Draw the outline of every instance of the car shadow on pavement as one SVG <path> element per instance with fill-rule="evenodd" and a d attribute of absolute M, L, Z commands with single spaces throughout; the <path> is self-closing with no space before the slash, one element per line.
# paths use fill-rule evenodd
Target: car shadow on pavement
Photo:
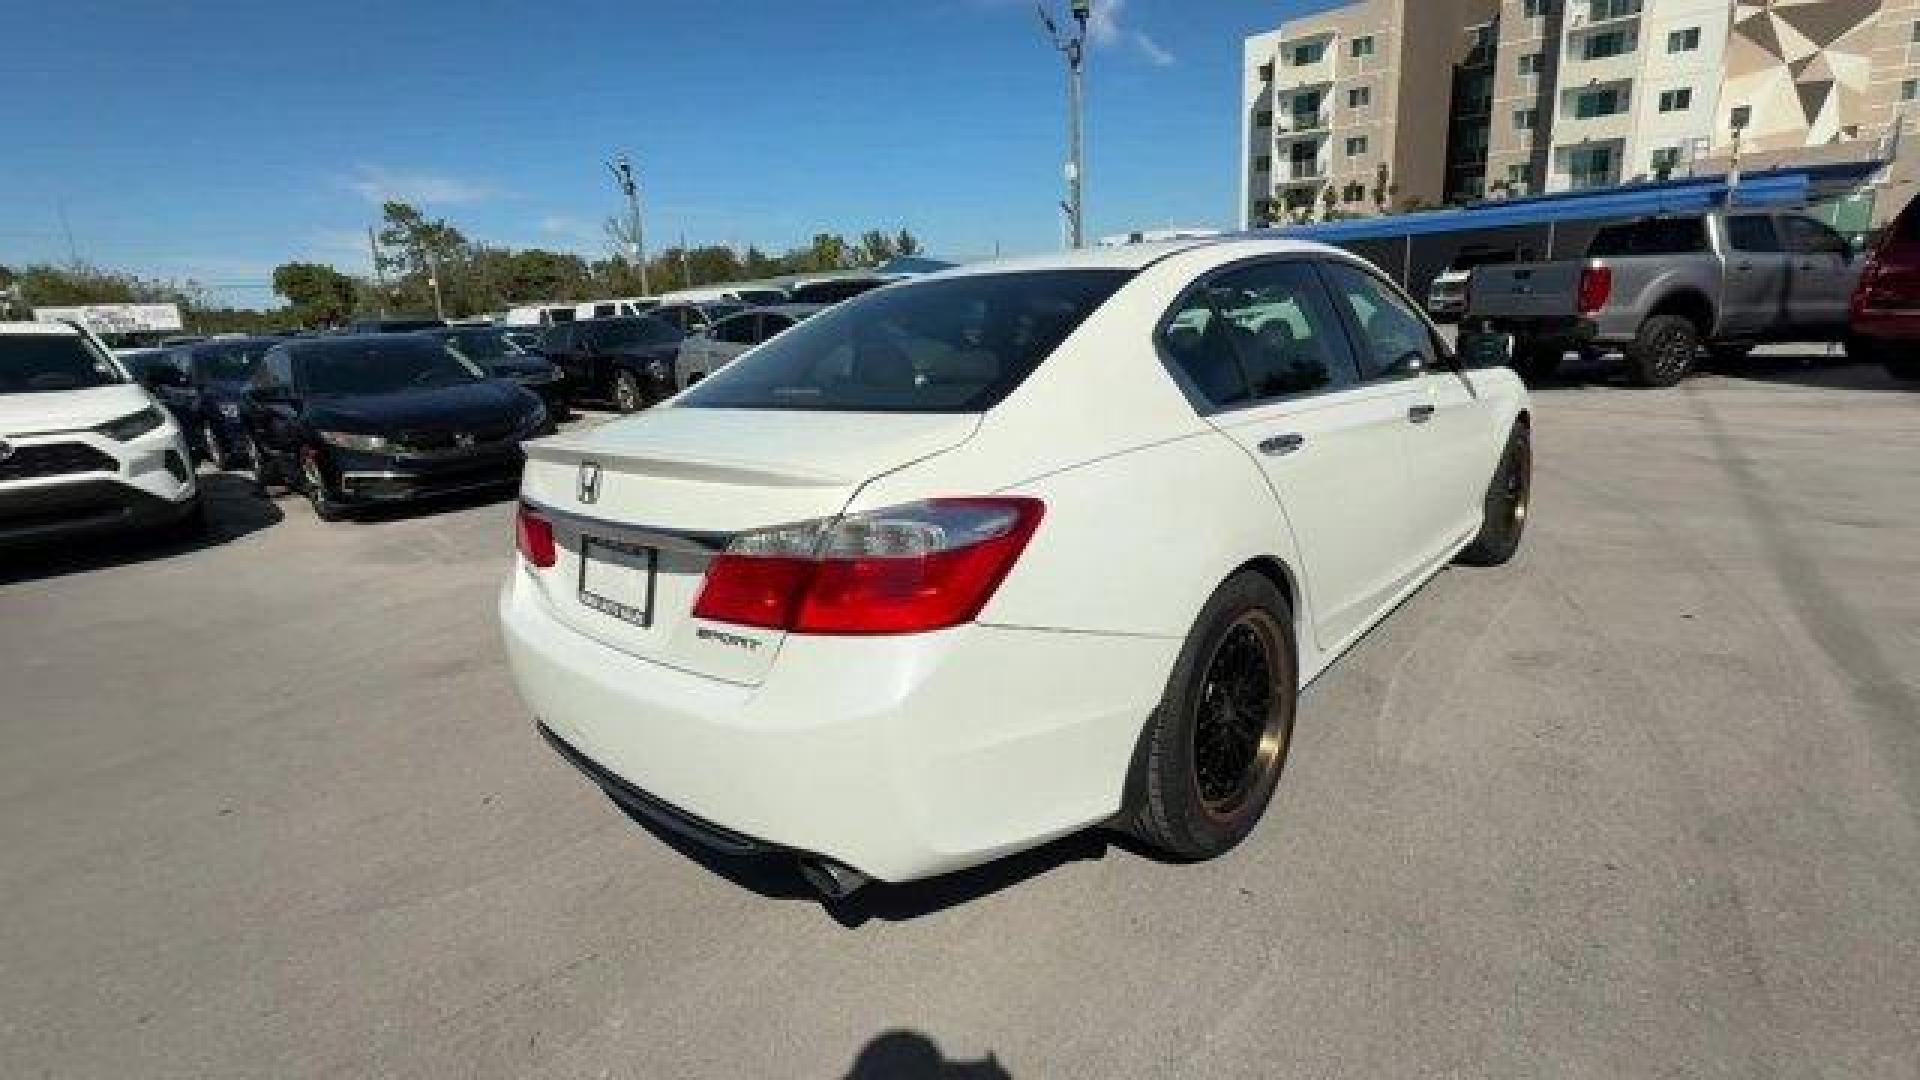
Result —
<path fill-rule="evenodd" d="M 885 1032 L 868 1042 L 857 1057 L 846 1075 L 846 1080 L 1012 1080 L 1012 1074 L 990 1053 L 985 1059 L 974 1061 L 952 1060 L 945 1058 L 933 1040 L 920 1032 L 896 1029 Z"/>
<path fill-rule="evenodd" d="M 1893 378 L 1882 365 L 1854 361 L 1842 354 L 1831 356 L 1754 356 L 1727 367 L 1719 373 L 1731 379 L 1839 390 L 1914 393 L 1920 393 L 1920 382 L 1904 382 Z"/>
<path fill-rule="evenodd" d="M 230 473 L 203 473 L 197 478 L 205 507 L 206 529 L 197 536 L 178 529 L 123 533 L 48 542 L 7 551 L 0 558 L 0 585 L 57 577 L 115 566 L 164 559 L 222 545 L 280 523 L 285 515 L 277 505 L 258 497 L 250 479 Z"/>
<path fill-rule="evenodd" d="M 645 816 L 621 807 L 628 817 L 677 852 L 736 885 L 771 899 L 819 903 L 836 922 L 851 930 L 875 919 L 892 922 L 910 921 L 999 892 L 1073 862 L 1103 859 L 1111 846 L 1130 847 L 1124 837 L 1090 829 L 977 867 L 920 881 L 897 884 L 872 882 L 841 899 L 825 899 L 800 873 L 795 858 L 779 856 L 737 856 L 709 848 L 661 826 Z"/>

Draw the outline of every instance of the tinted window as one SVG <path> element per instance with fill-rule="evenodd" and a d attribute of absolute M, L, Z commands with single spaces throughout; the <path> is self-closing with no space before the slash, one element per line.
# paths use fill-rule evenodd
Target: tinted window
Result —
<path fill-rule="evenodd" d="M 106 357 L 99 354 L 81 337 L 67 334 L 45 335 L 0 335 L 0 394 L 65 391 L 120 383 L 124 381 L 120 373 Z"/>
<path fill-rule="evenodd" d="M 1359 330 L 1361 351 L 1358 360 L 1363 379 L 1402 375 L 1434 366 L 1437 357 L 1434 339 L 1427 323 L 1378 277 L 1346 263 L 1328 263 L 1324 266 L 1337 301 L 1344 305 Z"/>
<path fill-rule="evenodd" d="M 1210 282 L 1206 292 L 1220 321 L 1214 337 L 1226 339 L 1242 370 L 1252 401 L 1337 389 L 1355 382 L 1355 368 L 1337 316 L 1311 264 L 1299 260 L 1252 267 L 1223 274 Z"/>
<path fill-rule="evenodd" d="M 336 344 L 303 350 L 298 357 L 299 380 L 306 391 L 316 396 L 381 394 L 470 383 L 483 374 L 440 343 L 423 338 L 395 337 Z"/>
<path fill-rule="evenodd" d="M 575 338 L 574 326 L 570 323 L 552 325 L 547 330 L 544 338 L 546 351 L 553 353 L 567 353 L 573 351 Z"/>
<path fill-rule="evenodd" d="M 488 328 L 467 330 L 458 330 L 434 336 L 447 342 L 466 358 L 477 363 L 486 364 L 513 357 L 524 355 L 524 351 L 499 331 Z"/>
<path fill-rule="evenodd" d="M 1809 254 L 1827 254 L 1845 257 L 1850 253 L 1844 240 L 1826 225 L 1813 219 L 1797 216 L 1784 216 L 1779 221 L 1785 229 L 1788 246 L 1793 252 Z"/>
<path fill-rule="evenodd" d="M 1638 221 L 1608 226 L 1600 230 L 1589 245 L 1588 257 L 1603 258 L 1681 254 L 1702 251 L 1706 248 L 1704 221 L 1699 218 L 1663 218 Z"/>
<path fill-rule="evenodd" d="M 256 363 L 275 343 L 268 340 L 243 340 L 214 342 L 195 346 L 191 351 L 191 371 L 196 382 L 241 382 L 249 378 Z"/>
<path fill-rule="evenodd" d="M 284 347 L 275 347 L 268 351 L 254 370 L 249 384 L 255 388 L 285 387 L 291 385 L 291 363 L 289 350 Z"/>
<path fill-rule="evenodd" d="M 172 367 L 178 370 L 182 368 L 180 360 L 171 350 L 154 349 L 115 353 L 116 358 L 125 369 L 136 379 L 144 379 L 148 372 L 160 367 Z"/>
<path fill-rule="evenodd" d="M 878 287 L 886 282 L 876 279 L 853 279 L 815 282 L 798 286 L 789 291 L 793 303 L 809 303 L 834 304 L 862 294 Z"/>
<path fill-rule="evenodd" d="M 749 313 L 731 317 L 720 322 L 712 329 L 712 337 L 717 340 L 737 344 L 748 345 L 757 342 L 757 332 L 756 326 L 760 316 Z"/>
<path fill-rule="evenodd" d="M 682 335 L 672 326 L 653 318 L 644 318 L 606 322 L 593 327 L 594 344 L 603 349 L 639 349 L 669 344 L 678 340 Z"/>
<path fill-rule="evenodd" d="M 735 298 L 745 304 L 760 305 L 768 305 L 784 303 L 787 299 L 786 294 L 775 290 L 736 290 L 733 294 Z"/>
<path fill-rule="evenodd" d="M 1746 215 L 1729 217 L 1727 223 L 1730 243 L 1736 251 L 1767 253 L 1781 251 L 1782 247 L 1771 217 Z"/>
<path fill-rule="evenodd" d="M 1132 275 L 1125 270 L 1075 270 L 966 276 L 874 292 L 799 325 L 707 379 L 679 400 L 684 407 L 902 412 L 980 412 L 1003 400 Z"/>
<path fill-rule="evenodd" d="M 680 306 L 666 306 L 656 309 L 649 317 L 668 323 L 684 332 L 689 328 L 690 310 Z"/>

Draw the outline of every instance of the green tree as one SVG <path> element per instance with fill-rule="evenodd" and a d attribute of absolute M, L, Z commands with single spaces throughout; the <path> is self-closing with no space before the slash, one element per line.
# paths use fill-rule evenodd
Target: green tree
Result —
<path fill-rule="evenodd" d="M 276 267 L 272 280 L 274 292 L 287 300 L 292 318 L 301 325 L 312 327 L 334 326 L 348 321 L 356 308 L 357 287 L 353 279 L 330 266 L 316 263 L 290 262 Z"/>
<path fill-rule="evenodd" d="M 881 230 L 871 230 L 861 235 L 856 255 L 859 265 L 870 267 L 882 266 L 896 256 L 897 250 L 894 237 Z"/>
<path fill-rule="evenodd" d="M 443 219 L 429 219 L 417 208 L 406 202 L 390 201 L 383 204 L 383 225 L 378 235 L 378 258 L 383 271 L 390 275 L 397 304 L 404 309 L 431 310 L 433 299 L 430 277 L 437 272 L 443 283 L 452 292 L 448 270 L 459 270 L 467 241 L 463 234 Z"/>
<path fill-rule="evenodd" d="M 905 258 L 916 257 L 922 254 L 923 250 L 918 240 L 911 231 L 903 227 L 894 238 L 894 248 L 896 256 Z"/>

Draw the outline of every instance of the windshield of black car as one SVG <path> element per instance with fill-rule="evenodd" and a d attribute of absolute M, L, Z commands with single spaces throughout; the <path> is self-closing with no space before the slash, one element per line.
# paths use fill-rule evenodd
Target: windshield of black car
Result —
<path fill-rule="evenodd" d="M 202 382 L 244 382 L 250 377 L 254 364 L 277 342 L 270 340 L 231 342 L 200 346 L 194 350 L 192 361 L 196 378 Z"/>
<path fill-rule="evenodd" d="M 670 325 L 655 319 L 637 319 L 600 325 L 593 330 L 594 339 L 600 347 L 609 349 L 630 348 L 640 348 L 665 343 L 677 337 L 678 333 Z"/>
<path fill-rule="evenodd" d="M 469 360 L 482 364 L 525 357 L 526 353 L 503 333 L 495 330 L 462 331 L 445 335 L 445 339 L 463 356 Z"/>
<path fill-rule="evenodd" d="M 306 392 L 315 396 L 352 396 L 381 394 L 450 386 L 474 382 L 484 377 L 475 366 L 438 342 L 406 338 L 390 340 L 372 338 L 362 341 L 344 341 L 300 352 L 298 356 L 299 378 Z"/>
<path fill-rule="evenodd" d="M 1130 278 L 1130 270 L 1089 269 L 964 276 L 871 292 L 797 325 L 693 387 L 676 402 L 680 407 L 875 412 L 981 412 L 999 403 L 1051 354 L 1061 342 Z"/>
<path fill-rule="evenodd" d="M 67 391 L 122 383 L 126 381 L 120 370 L 106 357 L 98 353 L 79 336 L 67 334 L 0 335 L 0 394 Z"/>

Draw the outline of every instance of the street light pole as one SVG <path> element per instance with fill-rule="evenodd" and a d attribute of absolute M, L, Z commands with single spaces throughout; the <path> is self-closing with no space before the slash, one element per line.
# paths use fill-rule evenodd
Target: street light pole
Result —
<path fill-rule="evenodd" d="M 1065 167 L 1067 190 L 1066 208 L 1069 221 L 1070 247 L 1085 247 L 1084 191 L 1085 171 L 1084 148 L 1084 109 L 1085 101 L 1084 74 L 1088 25 L 1091 15 L 1091 0 L 1070 0 L 1070 11 L 1077 25 L 1072 34 L 1063 33 L 1042 3 L 1039 15 L 1056 48 L 1066 58 L 1069 77 L 1069 159 Z"/>
<path fill-rule="evenodd" d="M 628 255 L 630 263 L 638 268 L 642 293 L 650 296 L 639 191 L 629 156 L 622 152 L 608 165 L 627 200 L 629 213 L 628 238 Z"/>

